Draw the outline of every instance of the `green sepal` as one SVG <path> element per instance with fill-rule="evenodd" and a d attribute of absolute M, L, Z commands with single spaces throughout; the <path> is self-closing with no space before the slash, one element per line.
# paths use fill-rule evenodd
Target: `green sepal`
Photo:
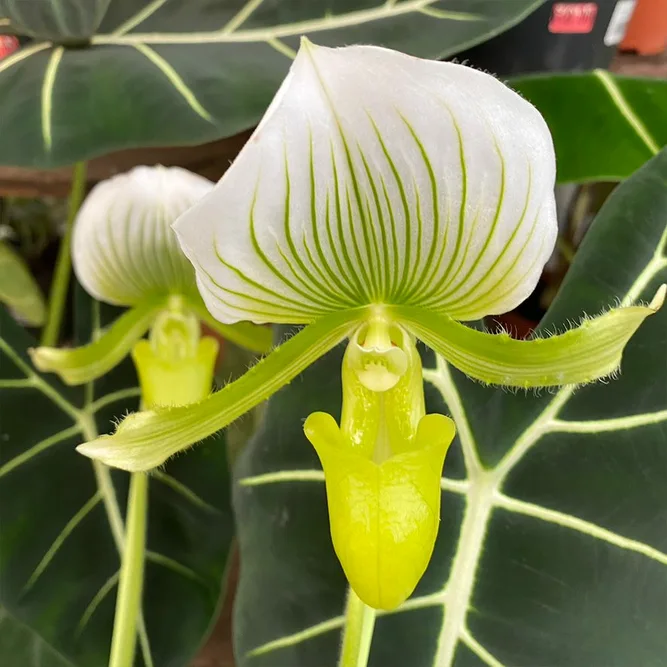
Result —
<path fill-rule="evenodd" d="M 40 289 L 22 258 L 6 243 L 0 242 L 0 302 L 4 302 L 18 314 L 29 326 L 41 326 L 46 318 L 46 306 Z"/>
<path fill-rule="evenodd" d="M 136 341 L 144 335 L 161 309 L 167 304 L 165 299 L 146 301 L 125 312 L 95 341 L 87 345 L 72 349 L 40 347 L 29 350 L 32 361 L 36 368 L 42 372 L 55 372 L 67 385 L 79 385 L 99 378 L 116 366 L 131 350 Z"/>
<path fill-rule="evenodd" d="M 110 465 L 130 471 L 146 471 L 161 465 L 170 457 L 218 431 L 269 397 L 350 334 L 367 313 L 366 309 L 355 309 L 325 316 L 307 327 L 279 346 L 241 377 L 198 403 L 188 406 L 148 411 L 132 414 L 122 421 L 114 434 L 100 437 L 77 448 L 80 453 Z"/>
<path fill-rule="evenodd" d="M 392 306 L 388 308 L 395 318 L 416 336 L 466 375 L 486 383 L 525 388 L 568 385 L 586 383 L 612 374 L 618 370 L 625 346 L 645 319 L 659 310 L 663 303 L 667 286 L 661 285 L 648 307 L 639 305 L 615 308 L 600 316 L 586 320 L 579 326 L 562 334 L 528 340 L 514 340 L 507 333 L 491 334 L 474 330 L 446 316 L 407 306 Z"/>

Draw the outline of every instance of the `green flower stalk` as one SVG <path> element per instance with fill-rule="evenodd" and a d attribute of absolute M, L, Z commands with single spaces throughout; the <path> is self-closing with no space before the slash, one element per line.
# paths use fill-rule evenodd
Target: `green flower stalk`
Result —
<path fill-rule="evenodd" d="M 377 47 L 322 48 L 304 40 L 290 71 L 255 133 L 217 186 L 180 217 L 174 226 L 182 248 L 194 267 L 198 289 L 211 315 L 228 326 L 241 321 L 306 325 L 238 380 L 192 406 L 148 411 L 126 417 L 113 434 L 82 445 L 79 452 L 131 472 L 149 470 L 225 426 L 282 387 L 338 343 L 349 340 L 343 363 L 343 412 L 340 426 L 327 414 L 310 415 L 304 427 L 324 467 L 334 547 L 355 592 L 365 603 L 378 608 L 394 608 L 412 592 L 430 557 L 438 528 L 441 466 L 455 430 L 450 419 L 440 415 L 425 415 L 420 363 L 414 341 L 421 340 L 461 371 L 482 382 L 524 388 L 586 383 L 617 371 L 625 345 L 646 317 L 663 305 L 664 286 L 651 304 L 614 309 L 558 336 L 524 341 L 478 331 L 462 323 L 513 309 L 532 292 L 558 236 L 554 198 L 555 160 L 549 129 L 536 109 L 492 76 L 458 64 L 426 61 Z"/>

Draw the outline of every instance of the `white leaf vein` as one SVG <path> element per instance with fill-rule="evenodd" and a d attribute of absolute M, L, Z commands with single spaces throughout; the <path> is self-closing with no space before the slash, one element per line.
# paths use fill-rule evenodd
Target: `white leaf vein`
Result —
<path fill-rule="evenodd" d="M 180 94 L 194 112 L 203 119 L 211 123 L 215 122 L 212 115 L 203 107 L 192 90 L 187 85 L 183 79 L 176 71 L 169 62 L 152 49 L 144 44 L 133 44 L 134 48 L 141 53 L 160 70 L 172 85 L 176 91 Z"/>
<path fill-rule="evenodd" d="M 92 44 L 135 44 L 139 43 L 184 44 L 226 43 L 243 42 L 262 42 L 273 38 L 296 37 L 305 34 L 356 26 L 375 21 L 390 19 L 407 14 L 414 13 L 437 2 L 439 0 L 407 0 L 393 5 L 383 4 L 372 8 L 355 10 L 347 13 L 266 27 L 224 32 L 224 28 L 220 30 L 185 33 L 134 33 L 127 35 L 99 35 L 92 38 Z M 464 20 L 460 12 L 457 20 Z"/>
<path fill-rule="evenodd" d="M 24 592 L 30 590 L 46 569 L 55 557 L 60 549 L 75 529 L 92 511 L 97 506 L 101 500 L 101 495 L 98 490 L 71 518 L 56 537 L 47 551 L 38 564 L 28 580 L 24 588 Z"/>
<path fill-rule="evenodd" d="M 638 116 L 623 94 L 618 85 L 609 73 L 599 69 L 595 69 L 593 74 L 600 82 L 612 100 L 618 110 L 648 149 L 655 155 L 660 151 L 660 147 L 658 143 Z"/>
<path fill-rule="evenodd" d="M 625 537 L 591 522 L 582 519 L 573 515 L 514 498 L 498 493 L 495 498 L 494 503 L 495 507 L 501 508 L 510 512 L 535 518 L 539 520 L 573 530 L 599 540 L 603 541 L 620 548 L 640 554 L 663 565 L 667 565 L 667 554 L 643 542 Z"/>
<path fill-rule="evenodd" d="M 473 636 L 466 625 L 461 632 L 461 639 L 463 643 L 489 667 L 505 667 L 505 665 L 496 658 L 483 646 Z"/>
<path fill-rule="evenodd" d="M 53 144 L 53 125 L 52 121 L 53 109 L 53 92 L 58 68 L 62 59 L 64 52 L 64 47 L 56 47 L 52 52 L 45 70 L 41 92 L 41 116 L 42 138 L 46 152 L 50 152 Z"/>

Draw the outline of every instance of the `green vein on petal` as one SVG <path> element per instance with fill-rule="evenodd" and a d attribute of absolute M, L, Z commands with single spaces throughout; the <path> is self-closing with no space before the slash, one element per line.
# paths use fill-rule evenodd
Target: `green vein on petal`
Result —
<path fill-rule="evenodd" d="M 439 238 L 440 230 L 440 218 L 437 182 L 433 168 L 427 152 L 417 133 L 407 119 L 401 115 L 401 119 L 407 128 L 418 149 L 427 171 L 430 183 L 432 212 L 433 216 L 433 239 Z M 413 286 L 412 290 L 407 297 L 412 298 L 418 296 L 423 289 L 432 281 L 434 274 L 437 273 L 439 262 L 434 263 L 434 257 L 438 244 L 433 242 L 429 251 L 419 284 Z M 444 236 L 441 247 L 443 252 L 447 245 L 447 241 L 448 227 L 445 227 Z M 420 217 L 420 229 L 421 227 L 421 215 Z"/>
<path fill-rule="evenodd" d="M 330 227 L 330 198 L 328 184 L 326 189 L 325 202 L 325 226 L 327 230 L 329 244 L 339 274 L 338 276 L 325 255 L 319 233 L 322 220 L 318 220 L 316 196 L 316 178 L 313 157 L 313 149 L 312 130 L 309 129 L 309 170 L 311 231 L 318 258 L 318 262 L 314 260 L 307 241 L 306 230 L 304 229 L 303 247 L 308 255 L 311 265 L 319 274 L 324 281 L 330 280 L 335 284 L 336 290 L 353 304 L 357 303 L 361 300 L 354 293 L 350 286 L 345 284 L 340 278 L 344 274 L 333 239 Z M 289 212 L 286 204 L 285 216 L 289 217 Z M 287 171 L 287 155 L 285 155 L 286 167 Z M 326 270 L 328 279 L 324 274 Z"/>

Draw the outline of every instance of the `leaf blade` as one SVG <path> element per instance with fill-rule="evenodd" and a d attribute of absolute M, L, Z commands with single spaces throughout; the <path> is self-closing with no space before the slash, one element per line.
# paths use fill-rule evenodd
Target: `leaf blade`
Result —
<path fill-rule="evenodd" d="M 538 108 L 545 117 L 553 135 L 558 159 L 557 181 L 561 183 L 580 183 L 604 180 L 618 181 L 628 177 L 667 144 L 667 135 L 662 120 L 667 99 L 667 83 L 659 79 L 626 77 L 596 70 L 588 73 L 541 75 L 514 78 L 510 84 Z"/>
<path fill-rule="evenodd" d="M 127 477 L 113 473 L 100 464 L 87 462 L 73 448 L 82 441 L 80 430 L 92 434 L 105 430 L 120 413 L 137 405 L 136 378 L 127 363 L 87 387 L 66 387 L 50 376 L 43 378 L 31 369 L 26 350 L 34 342 L 2 311 L 0 315 L 0 367 L 3 378 L 0 382 L 0 466 L 5 466 L 0 482 L 0 604 L 23 628 L 18 641 L 15 627 L 0 621 L 0 662 L 15 667 L 32 663 L 25 656 L 36 641 L 42 641 L 42 663 L 59 667 L 105 667 L 107 663 L 119 559 L 117 546 L 122 544 Z M 226 487 L 227 467 L 224 447 L 211 441 L 192 457 L 183 457 L 166 471 L 179 487 L 179 492 L 157 480 L 151 485 L 149 549 L 162 556 L 147 563 L 146 594 L 140 642 L 145 664 L 186 665 L 197 649 L 217 609 L 231 546 L 232 528 Z M 108 312 L 98 319 L 96 306 L 86 297 L 79 299 L 77 311 L 80 340 L 89 340 L 91 331 L 107 322 Z M 179 599 L 190 615 L 186 627 L 172 614 L 166 598 Z M 52 436 L 60 429 L 64 429 L 55 443 Z M 191 496 L 201 499 L 201 504 L 192 503 Z M 32 410 L 41 418 L 29 419 Z M 59 663 L 55 652 L 64 657 Z"/>
<path fill-rule="evenodd" d="M 176 3 L 142 0 L 140 7 L 130 0 L 111 0 L 107 9 L 100 0 L 91 25 L 103 20 L 97 32 L 84 48 L 65 48 L 46 119 L 42 119 L 39 92 L 53 51 L 50 44 L 68 43 L 66 35 L 53 35 L 51 28 L 40 37 L 45 41 L 28 46 L 0 63 L 0 96 L 11 97 L 13 104 L 0 107 L 0 123 L 7 132 L 0 151 L 0 164 L 33 167 L 51 167 L 69 164 L 123 148 L 172 145 L 192 145 L 233 135 L 256 124 L 287 71 L 299 35 L 312 34 L 324 43 L 334 45 L 354 42 L 379 43 L 424 57 L 441 58 L 509 27 L 540 5 L 544 0 L 514 0 L 502 3 L 491 0 L 468 0 L 463 12 L 447 12 L 452 8 L 443 0 L 405 0 L 395 3 L 347 0 L 337 4 L 335 16 L 329 16 L 326 2 L 302 4 L 292 0 L 278 13 L 270 3 L 211 3 L 206 0 L 192 0 L 186 12 Z M 127 90 L 144 90 L 141 96 L 128 97 Z M 426 7 L 437 11 L 437 17 L 419 12 Z M 46 129 L 46 145 L 35 137 L 42 137 L 42 124 Z M 276 59 L 276 45 L 283 56 Z"/>

